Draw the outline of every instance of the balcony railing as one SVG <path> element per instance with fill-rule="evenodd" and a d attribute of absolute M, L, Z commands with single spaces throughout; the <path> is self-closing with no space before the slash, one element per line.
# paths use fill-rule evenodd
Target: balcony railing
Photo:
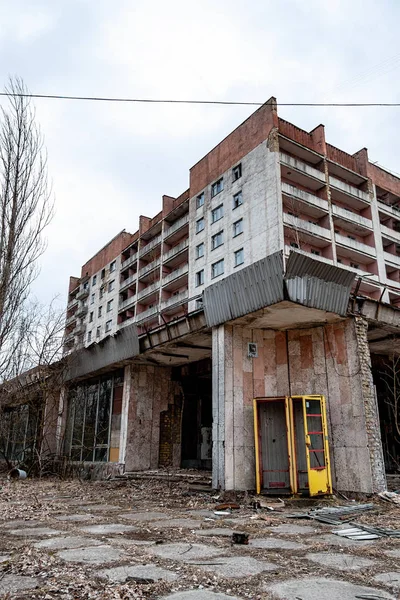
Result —
<path fill-rule="evenodd" d="M 86 328 L 86 324 L 84 323 L 79 323 L 75 328 L 73 331 L 74 336 L 75 335 L 79 335 L 85 332 Z"/>
<path fill-rule="evenodd" d="M 400 232 L 399 232 L 387 227 L 388 226 L 381 225 L 380 227 L 382 236 L 383 236 L 391 240 L 396 243 L 400 243 Z"/>
<path fill-rule="evenodd" d="M 171 235 L 186 225 L 189 221 L 189 214 L 186 214 L 181 218 L 174 223 L 167 229 L 164 232 L 164 239 L 166 239 Z"/>
<path fill-rule="evenodd" d="M 88 306 L 86 305 L 81 305 L 75 313 L 76 317 L 82 317 L 87 314 L 88 310 Z"/>
<path fill-rule="evenodd" d="M 151 262 L 143 267 L 139 270 L 139 278 L 143 277 L 144 276 L 160 265 L 161 260 L 162 259 L 158 258 L 157 259 Z"/>
<path fill-rule="evenodd" d="M 189 243 L 189 239 L 185 239 L 176 246 L 174 247 L 163 255 L 163 262 L 167 262 L 167 261 L 187 248 L 188 248 Z"/>
<path fill-rule="evenodd" d="M 76 298 L 77 300 L 81 300 L 85 298 L 89 295 L 89 287 L 85 287 L 87 288 L 83 288 L 77 293 Z"/>
<path fill-rule="evenodd" d="M 139 257 L 141 257 L 145 255 L 155 248 L 155 247 L 161 243 L 161 241 L 162 237 L 161 234 L 151 240 L 148 244 L 139 250 Z"/>
<path fill-rule="evenodd" d="M 357 199 L 363 202 L 370 203 L 370 196 L 365 192 L 351 185 L 340 180 L 335 178 L 336 177 L 329 176 L 329 185 L 333 188 L 347 195 Z"/>
<path fill-rule="evenodd" d="M 300 231 L 305 232 L 320 238 L 321 237 L 327 240 L 331 240 L 331 234 L 330 230 L 308 222 L 304 220 L 286 213 L 283 213 L 283 220 L 284 224 L 289 225 L 296 229 Z"/>
<path fill-rule="evenodd" d="M 137 273 L 135 273 L 129 277 L 121 282 L 120 281 L 120 286 L 119 291 L 121 292 L 124 290 L 136 281 L 137 277 Z"/>
<path fill-rule="evenodd" d="M 390 263 L 395 266 L 398 267 L 400 267 L 400 256 L 391 254 L 392 253 L 384 252 L 384 256 L 385 262 Z"/>
<path fill-rule="evenodd" d="M 134 294 L 134 295 L 128 298 L 124 301 L 120 302 L 118 306 L 118 311 L 120 312 L 124 310 L 126 310 L 133 306 L 136 303 L 137 299 L 137 294 Z"/>
<path fill-rule="evenodd" d="M 163 286 L 179 278 L 188 273 L 188 265 L 187 263 L 181 267 L 177 269 L 176 269 L 164 277 L 162 281 Z"/>
<path fill-rule="evenodd" d="M 170 308 L 175 305 L 179 305 L 183 303 L 184 303 L 184 301 L 188 299 L 188 290 L 184 290 L 186 291 L 183 291 L 178 294 L 172 296 L 168 299 L 166 300 L 161 303 L 161 310 L 166 310 L 164 309 Z"/>
<path fill-rule="evenodd" d="M 158 312 L 158 306 L 154 306 L 138 314 L 136 318 L 135 322 L 140 323 L 144 321 L 157 314 Z"/>
<path fill-rule="evenodd" d="M 67 327 L 72 324 L 72 323 L 76 321 L 77 317 L 77 314 L 75 313 L 66 319 L 65 326 Z"/>
<path fill-rule="evenodd" d="M 388 205 L 378 200 L 378 203 L 377 201 L 379 211 L 383 212 L 387 215 L 392 216 L 398 219 L 400 219 L 400 208 L 398 209 L 397 209 L 390 205 Z"/>
<path fill-rule="evenodd" d="M 371 220 L 366 218 L 351 211 L 341 207 L 333 204 L 332 207 L 332 211 L 333 215 L 362 226 L 369 229 L 372 229 L 373 225 Z"/>
<path fill-rule="evenodd" d="M 71 309 L 78 304 L 78 299 L 77 301 L 76 297 L 74 298 L 70 301 L 68 302 L 67 307 L 69 309 Z"/>
<path fill-rule="evenodd" d="M 138 301 L 143 298 L 147 296 L 160 288 L 160 281 L 156 281 L 142 290 L 137 294 Z"/>
<path fill-rule="evenodd" d="M 127 259 L 121 263 L 121 270 L 123 270 L 128 267 L 136 261 L 138 257 L 138 255 L 139 254 L 135 253 Z"/>
<path fill-rule="evenodd" d="M 305 175 L 313 178 L 318 180 L 322 183 L 326 184 L 326 179 L 325 174 L 297 158 L 292 157 L 282 152 L 280 154 L 280 160 L 282 164 L 295 170 Z"/>
<path fill-rule="evenodd" d="M 375 258 L 376 256 L 376 252 L 375 248 L 367 245 L 363 243 L 344 236 L 340 234 L 335 234 L 335 239 L 336 243 L 340 245 L 345 246 L 359 253 L 370 256 L 370 257 Z"/>
<path fill-rule="evenodd" d="M 329 208 L 328 201 L 318 197 L 310 193 L 300 189 L 295 186 L 282 182 L 281 187 L 283 195 L 291 197 L 297 199 L 301 201 L 319 208 L 327 212 Z"/>

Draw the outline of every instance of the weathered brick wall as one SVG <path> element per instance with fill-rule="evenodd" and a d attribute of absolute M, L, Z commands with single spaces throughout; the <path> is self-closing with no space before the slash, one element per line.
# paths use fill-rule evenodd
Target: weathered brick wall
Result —
<path fill-rule="evenodd" d="M 159 467 L 180 467 L 181 443 L 181 435 L 182 407 L 181 396 L 177 395 L 174 399 L 174 404 L 169 404 L 167 410 L 162 412 L 160 416 L 160 444 Z"/>

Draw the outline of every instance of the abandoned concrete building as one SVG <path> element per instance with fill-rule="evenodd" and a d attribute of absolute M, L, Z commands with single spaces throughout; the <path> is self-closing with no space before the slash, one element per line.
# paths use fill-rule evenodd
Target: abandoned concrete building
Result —
<path fill-rule="evenodd" d="M 83 266 L 80 276 L 70 278 L 65 335 L 65 354 L 75 357 L 59 401 L 56 435 L 57 453 L 107 473 L 177 467 L 212 470 L 213 487 L 238 490 L 256 489 L 265 493 L 328 493 L 332 490 L 371 493 L 386 489 L 386 473 L 400 468 L 400 449 L 396 426 L 399 406 L 389 382 L 398 375 L 392 357 L 397 355 L 400 316 L 400 179 L 369 161 L 366 148 L 351 155 L 327 143 L 323 124 L 308 133 L 278 117 L 277 103 L 273 97 L 191 168 L 189 189 L 176 198 L 163 195 L 161 211 L 154 217 L 141 216 L 137 233 L 121 232 Z"/>

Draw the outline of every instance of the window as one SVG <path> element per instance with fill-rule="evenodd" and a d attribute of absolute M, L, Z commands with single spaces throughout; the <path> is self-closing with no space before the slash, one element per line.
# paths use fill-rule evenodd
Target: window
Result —
<path fill-rule="evenodd" d="M 196 272 L 196 287 L 197 287 L 204 284 L 204 270 L 203 270 Z"/>
<path fill-rule="evenodd" d="M 197 209 L 203 206 L 204 204 L 204 192 L 197 196 L 196 201 L 196 209 Z"/>
<path fill-rule="evenodd" d="M 205 247 L 204 243 L 200 243 L 200 244 L 196 246 L 196 259 L 198 259 L 204 256 L 204 247 Z"/>
<path fill-rule="evenodd" d="M 311 249 L 311 254 L 315 255 L 320 256 L 321 252 L 320 254 L 320 251 L 313 249 Z"/>
<path fill-rule="evenodd" d="M 107 312 L 111 312 L 113 307 L 113 300 L 111 300 L 107 302 Z"/>
<path fill-rule="evenodd" d="M 101 317 L 102 315 L 102 306 L 99 306 L 98 309 L 98 317 Z"/>
<path fill-rule="evenodd" d="M 234 252 L 234 265 L 235 267 L 240 265 L 244 263 L 244 249 L 242 248 Z"/>
<path fill-rule="evenodd" d="M 233 196 L 233 209 L 234 209 L 238 207 L 243 204 L 242 191 L 240 191 Z"/>
<path fill-rule="evenodd" d="M 115 260 L 110 263 L 110 268 L 109 266 L 110 273 L 114 272 L 116 269 L 116 260 Z"/>
<path fill-rule="evenodd" d="M 2 455 L 7 457 L 10 461 L 18 463 L 31 462 L 36 455 L 39 429 L 40 403 L 38 407 L 35 401 L 15 407 L 3 407 L 1 426 L 2 432 L 0 441 L 2 449 Z"/>
<path fill-rule="evenodd" d="M 90 343 L 91 341 L 92 335 L 92 331 L 88 331 L 87 338 L 87 342 Z"/>
<path fill-rule="evenodd" d="M 196 221 L 196 234 L 204 230 L 205 227 L 205 223 L 204 218 L 201 218 Z"/>
<path fill-rule="evenodd" d="M 111 331 L 112 325 L 112 320 L 108 320 L 106 323 L 105 330 L 107 332 Z"/>
<path fill-rule="evenodd" d="M 104 294 L 104 287 L 102 287 L 101 289 L 100 287 L 99 299 L 101 300 L 103 298 Z"/>
<path fill-rule="evenodd" d="M 299 245 L 297 243 L 293 242 L 291 242 L 290 245 L 292 248 L 299 248 Z"/>
<path fill-rule="evenodd" d="M 219 220 L 223 217 L 223 204 L 219 205 L 219 206 L 212 210 L 211 216 L 212 218 L 212 223 L 214 223 Z"/>
<path fill-rule="evenodd" d="M 93 294 L 95 293 L 91 294 L 91 302 L 89 303 L 94 304 L 95 300 L 95 294 Z"/>
<path fill-rule="evenodd" d="M 224 189 L 223 182 L 223 178 L 221 178 L 211 186 L 211 197 L 214 197 Z"/>
<path fill-rule="evenodd" d="M 97 279 L 97 275 L 94 275 L 92 279 L 92 284 L 93 286 L 96 285 Z"/>
<path fill-rule="evenodd" d="M 115 280 L 113 280 L 108 283 L 108 292 L 110 292 L 114 290 L 115 286 Z"/>
<path fill-rule="evenodd" d="M 203 309 L 203 300 L 201 299 L 197 299 L 195 302 L 195 304 L 196 310 Z"/>
<path fill-rule="evenodd" d="M 239 164 L 235 166 L 232 170 L 232 175 L 233 181 L 237 181 L 242 175 L 242 166 L 240 162 Z"/>
<path fill-rule="evenodd" d="M 211 277 L 214 278 L 224 273 L 224 259 L 222 259 L 211 265 Z"/>
<path fill-rule="evenodd" d="M 89 282 L 85 282 L 83 285 L 83 290 L 85 291 L 89 289 Z"/>
<path fill-rule="evenodd" d="M 360 267 L 360 265 L 352 262 L 350 262 L 350 267 L 354 268 L 355 269 L 359 269 Z"/>
<path fill-rule="evenodd" d="M 220 231 L 211 237 L 211 249 L 213 250 L 217 248 L 223 244 L 223 230 Z"/>
<path fill-rule="evenodd" d="M 94 312 L 92 312 L 94 311 L 90 312 L 89 317 L 89 323 L 93 322 Z"/>
<path fill-rule="evenodd" d="M 96 333 L 96 337 L 100 337 L 101 329 L 100 325 L 98 328 L 97 326 Z"/>
<path fill-rule="evenodd" d="M 104 279 L 105 277 L 105 269 L 102 269 L 101 274 L 101 279 Z"/>
<path fill-rule="evenodd" d="M 235 237 L 240 234 L 243 233 L 243 219 L 241 219 L 233 223 L 233 237 Z"/>

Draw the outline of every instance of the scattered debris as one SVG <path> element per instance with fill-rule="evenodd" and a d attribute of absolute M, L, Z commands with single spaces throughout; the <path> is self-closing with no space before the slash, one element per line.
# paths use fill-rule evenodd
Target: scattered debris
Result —
<path fill-rule="evenodd" d="M 338 525 L 349 520 L 347 517 L 357 512 L 362 512 L 371 510 L 375 508 L 375 506 L 372 502 L 367 504 L 358 504 L 336 507 L 325 507 L 311 510 L 306 513 L 297 513 L 286 515 L 289 518 L 294 518 L 313 519 L 327 524 Z"/>
<path fill-rule="evenodd" d="M 400 530 L 396 530 L 373 527 L 352 523 L 353 527 L 348 529 L 336 530 L 331 532 L 337 535 L 355 540 L 367 540 L 376 539 L 382 537 L 393 537 L 400 538 Z"/>
<path fill-rule="evenodd" d="M 249 534 L 236 532 L 232 534 L 232 542 L 233 544 L 237 544 L 248 545 L 249 541 Z"/>
<path fill-rule="evenodd" d="M 220 504 L 215 507 L 215 511 L 221 511 L 234 510 L 238 510 L 240 509 L 240 505 L 236 503 L 223 503 L 225 504 Z"/>
<path fill-rule="evenodd" d="M 380 498 L 389 502 L 396 504 L 400 506 L 400 493 L 396 492 L 385 491 L 378 494 Z"/>

